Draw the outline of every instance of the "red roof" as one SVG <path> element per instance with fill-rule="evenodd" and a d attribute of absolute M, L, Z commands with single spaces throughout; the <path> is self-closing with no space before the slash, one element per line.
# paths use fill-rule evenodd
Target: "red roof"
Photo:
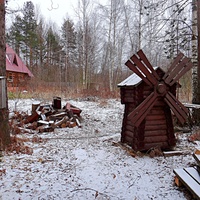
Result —
<path fill-rule="evenodd" d="M 28 74 L 31 77 L 33 77 L 33 75 L 26 65 L 25 65 L 21 59 L 16 53 L 13 49 L 6 44 L 6 71 L 9 71 L 22 73 Z"/>

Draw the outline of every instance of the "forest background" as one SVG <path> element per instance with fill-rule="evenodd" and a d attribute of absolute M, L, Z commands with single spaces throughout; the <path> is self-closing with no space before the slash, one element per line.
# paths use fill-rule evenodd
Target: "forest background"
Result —
<path fill-rule="evenodd" d="M 63 22 L 61 27 L 50 21 L 46 21 L 41 11 L 31 0 L 24 3 L 23 7 L 15 11 L 9 9 L 9 2 L 8 0 L 6 11 L 6 16 L 15 15 L 14 19 L 11 23 L 6 25 L 6 41 L 25 62 L 34 75 L 34 78 L 30 84 L 30 90 L 33 92 L 37 90 L 53 90 L 54 87 L 62 93 L 79 93 L 85 91 L 97 92 L 99 94 L 118 94 L 117 84 L 129 76 L 131 72 L 124 64 L 129 57 L 141 49 L 143 50 L 153 66 L 158 66 L 164 69 L 168 66 L 180 50 L 187 56 L 191 58 L 193 55 L 192 42 L 197 39 L 193 29 L 192 8 L 192 0 L 126 0 L 110 0 L 105 4 L 96 3 L 90 0 L 79 0 L 76 8 L 73 8 L 77 16 L 75 20 L 69 17 L 63 16 Z M 192 73 L 190 70 L 181 80 L 185 101 L 191 100 L 191 87 Z"/>

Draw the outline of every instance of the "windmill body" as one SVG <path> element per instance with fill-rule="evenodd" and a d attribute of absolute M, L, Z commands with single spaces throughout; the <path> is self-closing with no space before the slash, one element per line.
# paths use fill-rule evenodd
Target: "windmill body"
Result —
<path fill-rule="evenodd" d="M 175 146 L 176 142 L 173 125 L 172 111 L 181 123 L 184 123 L 187 117 L 187 110 L 176 97 L 177 80 L 187 71 L 192 67 L 191 61 L 182 54 L 179 54 L 172 64 L 167 73 L 160 68 L 153 68 L 142 51 L 140 50 L 137 54 L 133 55 L 125 64 L 135 73 L 117 85 L 120 87 L 121 97 L 121 103 L 125 104 L 125 108 L 121 136 L 121 141 L 127 143 L 132 146 L 133 149 L 138 151 L 148 150 L 151 148 L 158 147 L 162 149 L 170 149 Z"/>

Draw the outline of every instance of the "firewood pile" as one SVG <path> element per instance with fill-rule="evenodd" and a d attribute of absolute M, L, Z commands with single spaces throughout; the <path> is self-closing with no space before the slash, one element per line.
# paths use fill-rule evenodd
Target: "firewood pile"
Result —
<path fill-rule="evenodd" d="M 38 131 L 39 133 L 46 132 L 50 132 L 54 131 L 55 128 L 64 128 L 68 127 L 70 128 L 77 127 L 75 126 L 81 127 L 80 119 L 81 119 L 80 113 L 83 111 L 70 103 L 66 103 L 66 105 L 61 108 L 61 98 L 59 97 L 54 97 L 52 104 L 41 104 L 37 102 L 32 104 L 32 108 L 31 115 L 28 115 L 28 114 L 24 112 L 20 113 L 21 112 L 15 112 L 15 114 L 11 117 L 10 122 L 10 126 L 12 127 L 12 131 L 16 134 L 23 131 L 26 132 Z"/>

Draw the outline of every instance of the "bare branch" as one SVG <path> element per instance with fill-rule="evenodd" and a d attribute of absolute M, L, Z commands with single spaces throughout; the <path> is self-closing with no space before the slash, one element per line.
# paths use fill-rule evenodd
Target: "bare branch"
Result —
<path fill-rule="evenodd" d="M 47 9 L 50 11 L 54 9 L 58 9 L 59 8 L 59 4 L 57 4 L 57 7 L 54 7 L 54 5 L 53 0 L 51 0 L 51 7 Z"/>

